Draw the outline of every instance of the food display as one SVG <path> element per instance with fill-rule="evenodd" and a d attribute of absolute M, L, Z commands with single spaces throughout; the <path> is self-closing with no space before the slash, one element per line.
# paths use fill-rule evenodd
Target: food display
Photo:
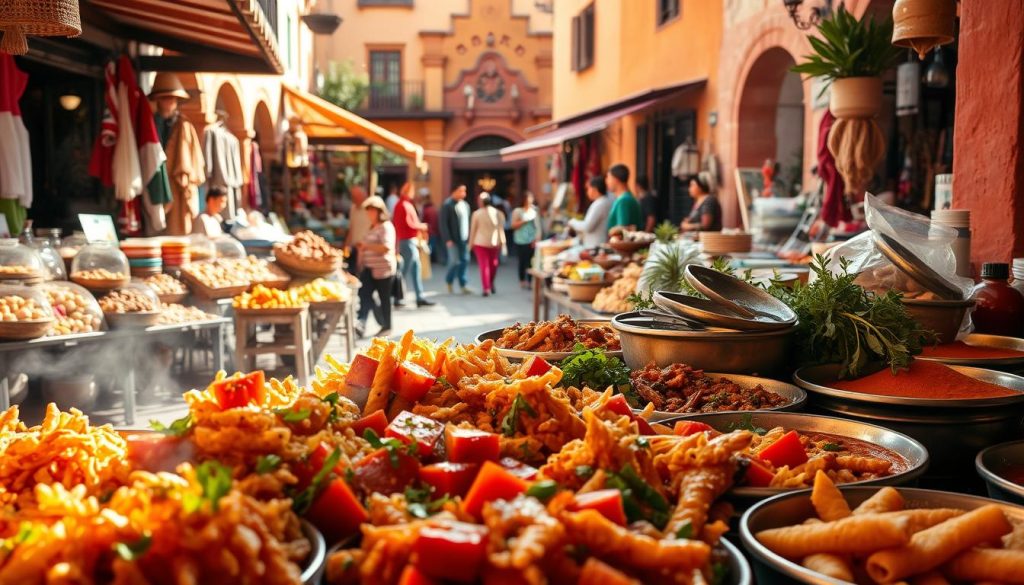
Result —
<path fill-rule="evenodd" d="M 157 324 L 164 325 L 173 325 L 206 321 L 216 317 L 207 313 L 196 307 L 185 306 L 177 303 L 161 303 L 160 308 L 160 314 L 157 320 Z"/>
<path fill-rule="evenodd" d="M 639 264 L 631 263 L 623 270 L 622 275 L 609 286 L 601 289 L 592 301 L 592 305 L 594 309 L 603 313 L 625 313 L 635 309 L 635 304 L 628 299 L 636 293 L 639 279 L 643 269 Z"/>
<path fill-rule="evenodd" d="M 295 289 L 286 290 L 271 288 L 258 284 L 251 291 L 245 292 L 235 297 L 232 304 L 235 309 L 250 310 L 267 310 L 300 309 L 308 305 L 308 301 L 302 298 Z"/>
<path fill-rule="evenodd" d="M 133 277 L 140 278 L 146 278 L 161 273 L 163 263 L 161 253 L 161 245 L 157 239 L 133 238 L 121 242 L 120 247 L 128 259 L 130 270 Z"/>
<path fill-rule="evenodd" d="M 315 275 L 325 275 L 336 271 L 341 268 L 344 256 L 342 251 L 334 247 L 326 240 L 312 231 L 306 230 L 296 234 L 290 242 L 273 246 L 275 257 L 282 267 L 300 275 L 310 274 Z"/>
<path fill-rule="evenodd" d="M 35 281 L 43 279 L 48 273 L 42 258 L 36 250 L 22 244 L 16 239 L 0 239 L 0 280 L 12 280 Z"/>
<path fill-rule="evenodd" d="M 181 270 L 181 276 L 191 284 L 195 293 L 211 298 L 219 298 L 238 294 L 247 288 L 250 284 L 248 279 L 236 270 L 237 266 L 232 262 L 221 259 L 208 262 L 195 262 L 184 265 Z"/>
<path fill-rule="evenodd" d="M 214 242 L 202 234 L 192 234 L 187 237 L 188 244 L 187 248 L 191 261 L 196 262 L 200 262 L 212 259 L 216 257 L 216 248 Z"/>
<path fill-rule="evenodd" d="M 102 312 L 94 297 L 81 287 L 72 283 L 62 282 L 52 282 L 45 285 L 44 290 L 51 305 L 55 320 L 48 334 L 53 335 L 66 335 L 99 331 L 102 327 Z"/>
<path fill-rule="evenodd" d="M 556 321 L 532 322 L 525 324 L 518 323 L 504 329 L 497 341 L 497 346 L 506 349 L 536 352 L 549 351 L 560 352 L 573 350 L 578 342 L 586 348 L 599 347 L 608 350 L 621 350 L 618 334 L 609 325 L 580 323 L 565 315 L 560 315 Z"/>
<path fill-rule="evenodd" d="M 36 299 L 23 297 L 18 295 L 6 295 L 0 297 L 0 321 L 7 322 L 19 322 L 47 320 L 50 316 L 50 312 L 46 310 L 46 306 L 38 303 Z"/>
<path fill-rule="evenodd" d="M 328 280 L 322 278 L 318 278 L 301 286 L 292 288 L 300 299 L 310 303 L 333 302 L 349 300 L 351 294 L 348 286 L 339 282 Z"/>
<path fill-rule="evenodd" d="M 831 386 L 838 389 L 880 396 L 945 400 L 1007 397 L 1018 393 L 1006 387 L 974 378 L 943 364 L 922 360 L 914 360 L 907 368 L 895 371 L 884 369 L 860 378 L 834 381 Z"/>
<path fill-rule="evenodd" d="M 662 368 L 651 362 L 645 367 L 631 372 L 630 377 L 634 391 L 644 403 L 653 405 L 654 410 L 673 413 L 687 413 L 747 410 L 757 410 L 781 406 L 790 402 L 784 397 L 767 390 L 760 384 L 750 387 L 744 387 L 726 378 L 715 378 L 685 364 L 675 364 Z"/>
<path fill-rule="evenodd" d="M 186 285 L 172 276 L 167 274 L 157 274 L 144 279 L 144 283 L 156 292 L 161 298 L 168 297 L 178 297 L 188 294 L 188 289 Z"/>
<path fill-rule="evenodd" d="M 98 299 L 99 304 L 104 314 L 141 313 L 147 313 L 159 311 L 160 304 L 152 292 L 141 287 L 126 287 L 111 292 Z"/>
<path fill-rule="evenodd" d="M 73 259 L 70 274 L 71 280 L 91 291 L 106 291 L 123 286 L 130 281 L 130 268 L 127 256 L 121 251 L 116 243 L 110 242 L 96 242 L 83 247 Z"/>

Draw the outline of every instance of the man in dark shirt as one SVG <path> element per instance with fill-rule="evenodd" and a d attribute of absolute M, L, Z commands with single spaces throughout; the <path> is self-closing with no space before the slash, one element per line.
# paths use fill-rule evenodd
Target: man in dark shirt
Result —
<path fill-rule="evenodd" d="M 460 185 L 452 192 L 450 197 L 443 202 L 439 215 L 439 229 L 441 239 L 446 249 L 448 270 L 446 276 L 446 281 L 449 293 L 453 292 L 454 282 L 458 280 L 462 294 L 471 294 L 471 290 L 467 286 L 467 272 L 469 260 L 469 248 L 468 244 L 470 215 L 469 205 L 466 201 L 467 189 L 465 185 Z"/>
<path fill-rule="evenodd" d="M 653 232 L 658 220 L 657 201 L 657 196 L 655 192 L 650 189 L 649 181 L 646 175 L 639 175 L 636 180 L 637 193 L 641 209 L 641 215 L 643 224 L 640 228 L 647 232 Z"/>

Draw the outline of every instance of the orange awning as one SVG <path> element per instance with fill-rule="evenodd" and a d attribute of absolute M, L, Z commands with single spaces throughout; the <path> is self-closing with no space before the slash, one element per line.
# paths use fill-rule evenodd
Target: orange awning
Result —
<path fill-rule="evenodd" d="M 335 139 L 339 140 L 358 138 L 372 144 L 378 145 L 404 157 L 412 159 L 421 172 L 426 172 L 428 166 L 424 159 L 424 147 L 314 95 L 286 84 L 282 84 L 282 95 L 287 116 L 296 115 L 302 120 L 303 129 L 311 140 L 322 139 Z"/>

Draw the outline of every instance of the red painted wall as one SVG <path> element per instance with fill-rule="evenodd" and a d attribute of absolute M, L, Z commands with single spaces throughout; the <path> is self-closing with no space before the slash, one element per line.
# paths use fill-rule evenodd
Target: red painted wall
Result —
<path fill-rule="evenodd" d="M 1009 261 L 1010 257 L 1024 257 L 1024 75 L 1024 3 L 1019 0 L 987 0 L 960 3 L 961 17 L 954 148 L 954 207 L 970 209 L 972 218 L 972 261 L 976 272 L 985 261 Z"/>

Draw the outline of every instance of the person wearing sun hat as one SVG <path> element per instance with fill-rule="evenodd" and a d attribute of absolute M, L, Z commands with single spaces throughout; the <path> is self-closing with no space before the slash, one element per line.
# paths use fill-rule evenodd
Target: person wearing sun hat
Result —
<path fill-rule="evenodd" d="M 364 335 L 367 317 L 372 310 L 382 329 L 375 336 L 386 337 L 391 334 L 391 292 L 397 267 L 396 249 L 397 245 L 395 226 L 390 222 L 387 206 L 380 196 L 370 196 L 362 203 L 361 208 L 367 212 L 371 227 L 364 237 L 355 244 L 358 250 L 358 269 L 362 286 L 360 290 L 360 302 L 355 329 L 360 338 Z M 379 304 L 373 299 L 374 291 L 378 294 Z"/>
<path fill-rule="evenodd" d="M 191 98 L 175 73 L 161 72 L 156 76 L 149 97 L 157 106 L 154 116 L 159 136 L 167 157 L 167 168 L 172 190 L 172 202 L 168 205 L 167 232 L 173 235 L 191 234 L 193 220 L 199 212 L 198 187 L 206 181 L 205 169 L 206 165 L 199 135 L 194 126 L 179 111 L 180 102 Z"/>

